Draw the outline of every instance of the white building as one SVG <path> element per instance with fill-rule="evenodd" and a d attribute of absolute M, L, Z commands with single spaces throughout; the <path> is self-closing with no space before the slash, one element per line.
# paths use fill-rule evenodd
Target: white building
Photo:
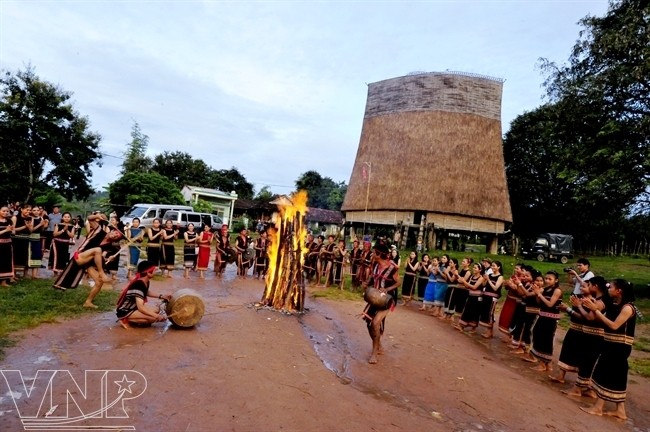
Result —
<path fill-rule="evenodd" d="M 234 210 L 234 204 L 238 197 L 238 195 L 234 191 L 227 193 L 214 189 L 191 186 L 184 186 L 181 191 L 184 198 L 188 203 L 193 204 L 201 200 L 211 203 L 213 208 L 212 213 L 219 215 L 225 224 L 230 224 Z"/>

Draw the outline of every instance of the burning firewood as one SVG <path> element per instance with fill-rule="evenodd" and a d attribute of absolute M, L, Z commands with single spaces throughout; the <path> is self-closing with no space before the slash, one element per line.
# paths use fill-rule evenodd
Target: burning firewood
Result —
<path fill-rule="evenodd" d="M 269 229 L 269 237 L 271 241 L 269 252 L 269 267 L 266 278 L 265 289 L 260 304 L 284 311 L 302 313 L 304 310 L 305 278 L 303 274 L 304 252 L 304 244 L 307 233 L 305 225 L 305 217 L 307 210 L 307 195 L 305 191 L 299 191 L 289 199 L 283 198 L 271 203 L 278 205 L 279 213 L 275 228 Z"/>

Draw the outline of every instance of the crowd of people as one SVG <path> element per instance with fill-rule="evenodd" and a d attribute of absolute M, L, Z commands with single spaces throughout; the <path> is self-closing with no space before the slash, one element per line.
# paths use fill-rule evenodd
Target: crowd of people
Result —
<path fill-rule="evenodd" d="M 348 270 L 353 286 L 365 289 L 368 304 L 363 313 L 374 346 L 369 362 L 374 364 L 382 350 L 381 341 L 387 314 L 401 301 L 405 306 L 416 300 L 422 303 L 420 310 L 449 323 L 462 333 L 478 333 L 485 338 L 494 338 L 495 326 L 506 336 L 512 354 L 534 364 L 534 370 L 548 373 L 552 381 L 563 384 L 567 373 L 577 373 L 575 385 L 565 393 L 572 396 L 596 398 L 595 404 L 584 411 L 597 415 L 611 415 L 624 420 L 629 356 L 632 348 L 637 312 L 631 283 L 621 279 L 609 281 L 594 275 L 586 258 L 579 259 L 575 268 L 564 269 L 574 287 L 569 301 L 564 303 L 558 272 L 548 270 L 544 275 L 529 265 L 517 264 L 512 275 L 506 277 L 501 262 L 484 259 L 479 263 L 468 257 L 458 260 L 448 255 L 432 256 L 411 252 L 402 266 L 398 250 L 380 239 L 372 249 L 370 242 L 354 241 L 348 251 L 342 238 L 309 235 L 304 246 L 304 273 L 309 281 L 317 286 L 342 286 Z M 98 211 L 90 215 L 85 222 L 55 207 L 50 214 L 38 206 L 23 205 L 15 209 L 5 206 L 0 208 L 0 285 L 9 286 L 18 276 L 37 278 L 39 269 L 45 266 L 44 255 L 49 251 L 47 266 L 56 276 L 53 287 L 60 290 L 75 288 L 86 274 L 94 282 L 83 307 L 95 308 L 93 301 L 104 283 L 115 280 L 122 248 L 128 248 L 127 278 L 131 281 L 123 293 L 118 310 L 121 325 L 161 320 L 161 315 L 142 306 L 147 296 L 169 297 L 147 291 L 156 268 L 169 278 L 176 267 L 175 241 L 181 234 L 171 221 L 155 220 L 150 228 L 141 227 L 138 217 L 129 225 L 121 226 L 116 215 L 106 216 Z M 236 263 L 238 277 L 246 278 L 251 268 L 254 277 L 263 279 L 268 269 L 269 237 L 263 231 L 254 242 L 243 228 L 232 245 L 227 224 L 215 233 L 207 225 L 198 230 L 190 223 L 182 236 L 184 277 L 197 270 L 201 279 L 210 268 L 220 276 L 228 263 Z M 570 326 L 563 341 L 556 374 L 552 374 L 555 335 L 562 312 L 570 317 Z M 497 320 L 494 313 L 504 292 L 506 297 Z M 616 410 L 604 411 L 605 401 L 615 402 Z M 71 255 L 71 247 L 76 240 L 80 243 Z M 80 239 L 81 227 L 85 227 L 85 237 Z M 141 251 L 146 251 L 146 260 L 141 259 Z M 403 278 L 398 277 L 403 266 Z"/>
<path fill-rule="evenodd" d="M 426 253 L 418 260 L 416 252 L 411 252 L 405 264 L 401 293 L 405 305 L 416 298 L 422 301 L 421 311 L 428 311 L 431 315 L 449 323 L 461 332 L 479 333 L 486 338 L 493 338 L 495 325 L 504 335 L 512 353 L 533 364 L 532 369 L 547 373 L 553 382 L 564 383 L 566 373 L 577 373 L 574 387 L 563 392 L 571 396 L 596 398 L 595 405 L 582 409 L 591 414 L 612 416 L 622 419 L 626 418 L 624 402 L 626 397 L 628 362 L 634 340 L 635 324 L 638 311 L 634 305 L 633 285 L 620 278 L 608 282 L 601 276 L 594 275 L 586 258 L 579 259 L 575 268 L 564 268 L 573 289 L 569 301 L 564 303 L 558 272 L 551 270 L 543 274 L 529 265 L 517 264 L 512 275 L 504 276 L 502 262 L 485 259 L 476 264 L 469 256 L 460 261 L 447 255 L 429 257 Z M 558 363 L 559 371 L 554 376 L 552 369 L 555 336 L 561 313 L 566 313 L 570 319 L 570 327 L 563 341 Z M 506 296 L 497 320 L 494 313 L 503 292 Z M 604 409 L 605 401 L 614 402 L 616 409 L 609 411 Z"/>
<path fill-rule="evenodd" d="M 170 277 L 177 266 L 175 242 L 179 237 L 183 239 L 183 259 L 184 277 L 189 278 L 189 271 L 197 271 L 202 279 L 210 266 L 220 276 L 228 263 L 236 263 L 239 277 L 245 278 L 252 271 L 254 278 L 264 278 L 268 267 L 268 253 L 269 241 L 265 231 L 254 241 L 242 229 L 231 246 L 228 225 L 224 224 L 218 232 L 213 233 L 209 226 L 202 227 L 201 232 L 196 231 L 194 225 L 190 224 L 182 235 L 170 220 L 163 222 L 157 218 L 149 229 L 141 226 L 138 218 L 134 218 L 131 224 L 122 225 L 114 212 L 108 217 L 100 212 L 92 212 L 85 221 L 80 217 L 73 218 L 69 212 L 61 212 L 56 205 L 49 214 L 41 207 L 26 204 L 0 207 L 0 286 L 8 286 L 23 277 L 39 278 L 39 269 L 46 267 L 52 271 L 55 277 L 54 288 L 64 290 L 77 287 L 84 277 L 92 289 L 83 306 L 94 309 L 93 301 L 103 285 L 116 280 L 123 250 L 128 248 L 127 278 L 131 280 L 138 274 L 136 270 L 141 258 L 141 252 L 145 250 L 147 263 L 159 269 L 162 275 Z M 85 228 L 85 236 L 81 238 L 82 228 Z"/>

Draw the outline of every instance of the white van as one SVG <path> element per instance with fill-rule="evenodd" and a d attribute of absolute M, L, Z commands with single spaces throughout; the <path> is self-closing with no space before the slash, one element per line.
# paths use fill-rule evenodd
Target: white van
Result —
<path fill-rule="evenodd" d="M 193 211 L 193 207 L 186 205 L 158 204 L 137 203 L 123 215 L 119 220 L 124 224 L 131 223 L 134 217 L 136 217 L 140 219 L 141 226 L 146 227 L 151 227 L 155 218 L 159 218 L 163 224 L 164 223 L 163 218 L 166 212 L 172 210 Z"/>
<path fill-rule="evenodd" d="M 169 210 L 163 217 L 162 223 L 164 224 L 167 220 L 172 220 L 175 228 L 178 228 L 181 233 L 184 233 L 187 229 L 187 225 L 190 223 L 194 224 L 196 232 L 201 232 L 204 225 L 209 225 L 212 231 L 219 230 L 222 226 L 223 222 L 219 216 L 207 213 L 199 213 L 191 211 L 175 210 Z"/>

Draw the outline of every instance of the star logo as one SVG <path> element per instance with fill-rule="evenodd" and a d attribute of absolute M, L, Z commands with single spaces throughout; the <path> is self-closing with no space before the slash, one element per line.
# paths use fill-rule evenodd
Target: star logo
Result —
<path fill-rule="evenodd" d="M 131 393 L 131 386 L 136 383 L 134 382 L 136 381 L 131 381 L 127 379 L 126 374 L 124 374 L 122 380 L 118 381 L 114 381 L 114 383 L 118 385 L 119 387 L 118 393 L 122 393 L 126 392 Z"/>

